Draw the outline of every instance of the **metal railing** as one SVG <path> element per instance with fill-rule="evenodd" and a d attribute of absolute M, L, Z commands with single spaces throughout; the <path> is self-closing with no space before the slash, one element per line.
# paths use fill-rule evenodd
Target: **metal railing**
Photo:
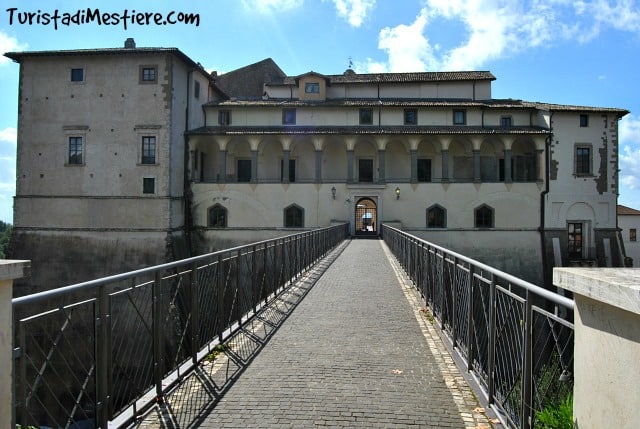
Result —
<path fill-rule="evenodd" d="M 272 300 L 299 276 L 316 263 L 348 235 L 347 223 L 239 247 L 39 293 L 14 299 L 14 375 L 15 422 L 23 427 L 115 427 L 114 419 L 127 424 L 152 404 L 163 400 L 163 396 L 219 344 L 234 333 L 260 308 Z"/>
<path fill-rule="evenodd" d="M 488 403 L 496 407 L 501 417 L 509 426 L 528 429 L 535 426 L 536 414 L 548 407 L 554 407 L 571 395 L 573 384 L 571 376 L 573 365 L 573 300 L 517 278 L 474 260 L 388 226 L 383 226 L 381 235 L 429 307 L 424 310 L 433 312 L 434 321 L 449 340 L 454 351 L 461 358 L 484 392 Z"/>

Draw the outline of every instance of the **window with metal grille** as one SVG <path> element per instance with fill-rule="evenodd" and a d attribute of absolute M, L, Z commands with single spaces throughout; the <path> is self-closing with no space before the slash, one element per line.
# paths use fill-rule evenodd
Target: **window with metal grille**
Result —
<path fill-rule="evenodd" d="M 289 228 L 300 228 L 304 226 L 304 210 L 299 206 L 294 204 L 285 208 L 284 213 L 284 227 Z"/>
<path fill-rule="evenodd" d="M 435 205 L 427 209 L 427 228 L 446 228 L 446 210 L 439 205 Z"/>
<path fill-rule="evenodd" d="M 227 228 L 227 209 L 219 204 L 217 204 L 212 207 L 209 210 L 208 222 L 208 226 L 214 228 Z"/>
<path fill-rule="evenodd" d="M 494 228 L 494 210 L 490 207 L 486 205 L 483 205 L 475 209 L 474 214 L 475 221 L 474 223 L 476 228 Z"/>

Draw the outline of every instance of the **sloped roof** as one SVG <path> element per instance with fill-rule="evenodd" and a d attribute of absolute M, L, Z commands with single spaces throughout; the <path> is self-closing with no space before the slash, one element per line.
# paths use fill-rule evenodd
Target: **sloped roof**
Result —
<path fill-rule="evenodd" d="M 200 63 L 194 61 L 180 50 L 176 48 L 148 47 L 134 48 L 104 48 L 86 49 L 64 50 L 31 51 L 17 52 L 9 52 L 4 54 L 4 56 L 11 59 L 16 62 L 22 62 L 25 58 L 46 57 L 73 56 L 93 56 L 138 55 L 145 54 L 168 53 L 176 56 L 192 67 L 196 68 L 210 79 L 211 76 Z"/>
<path fill-rule="evenodd" d="M 470 71 L 448 72 L 422 72 L 400 73 L 371 73 L 361 74 L 348 70 L 344 74 L 336 75 L 326 75 L 318 74 L 326 78 L 332 84 L 351 84 L 358 83 L 362 84 L 381 83 L 396 83 L 429 82 L 487 80 L 492 81 L 496 79 L 489 71 Z M 276 81 L 270 82 L 267 84 L 271 86 L 284 85 L 295 85 L 299 76 L 294 77 L 288 76 L 282 82 Z"/>
<path fill-rule="evenodd" d="M 188 135 L 245 135 L 249 134 L 264 135 L 280 135 L 284 134 L 291 135 L 354 135 L 423 135 L 428 134 L 485 135 L 489 133 L 503 135 L 547 135 L 549 131 L 540 127 L 513 127 L 509 128 L 470 126 L 364 126 L 345 126 L 280 125 L 276 126 L 207 126 L 189 131 Z"/>
<path fill-rule="evenodd" d="M 258 62 L 220 75 L 215 80 L 217 86 L 231 98 L 244 99 L 260 99 L 264 91 L 264 83 L 281 81 L 287 76 L 271 58 L 266 59 Z"/>
<path fill-rule="evenodd" d="M 638 210 L 622 205 L 617 205 L 617 215 L 640 215 L 640 210 Z"/>

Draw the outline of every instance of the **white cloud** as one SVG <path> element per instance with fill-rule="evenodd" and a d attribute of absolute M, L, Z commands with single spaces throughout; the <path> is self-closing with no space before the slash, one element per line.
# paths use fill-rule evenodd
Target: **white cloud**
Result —
<path fill-rule="evenodd" d="M 339 16 L 346 19 L 349 24 L 354 27 L 360 27 L 364 21 L 368 16 L 369 12 L 374 8 L 376 1 L 374 0 L 333 0 Z"/>
<path fill-rule="evenodd" d="M 17 132 L 16 128 L 10 127 L 0 130 L 0 142 L 13 144 L 14 147 L 16 145 L 17 137 Z"/>
<path fill-rule="evenodd" d="M 280 12 L 302 7 L 304 1 L 300 0 L 242 0 L 241 2 L 244 8 L 250 11 L 256 11 L 262 13 L 267 13 Z"/>
<path fill-rule="evenodd" d="M 620 178 L 621 184 L 631 189 L 640 189 L 640 118 L 630 114 L 622 119 L 619 124 L 620 141 L 620 145 L 622 149 L 619 154 L 619 158 Z"/>
<path fill-rule="evenodd" d="M 14 37 L 9 36 L 6 32 L 0 30 L 0 65 L 9 63 L 11 60 L 3 55 L 4 53 L 8 52 L 17 51 L 21 51 L 26 49 L 28 45 L 21 43 Z"/>
<path fill-rule="evenodd" d="M 421 9 L 413 23 L 384 28 L 379 32 L 379 46 L 388 56 L 386 63 L 369 59 L 363 65 L 371 71 L 383 69 L 389 71 L 450 70 L 466 70 L 479 69 L 488 61 L 516 54 L 531 48 L 548 46 L 568 41 L 584 43 L 599 35 L 602 30 L 611 28 L 620 31 L 640 33 L 640 10 L 632 0 L 609 1 L 605 0 L 582 1 L 568 0 L 529 1 L 518 0 L 426 0 L 425 6 Z M 461 31 L 459 45 L 445 51 L 429 40 L 430 24 L 448 21 L 461 24 L 465 31 Z"/>

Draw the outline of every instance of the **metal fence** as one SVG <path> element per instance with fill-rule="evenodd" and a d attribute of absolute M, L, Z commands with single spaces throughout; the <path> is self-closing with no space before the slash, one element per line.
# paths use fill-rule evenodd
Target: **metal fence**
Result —
<path fill-rule="evenodd" d="M 127 423 L 155 402 L 162 401 L 163 396 L 219 344 L 231 335 L 257 311 L 344 239 L 348 233 L 347 223 L 243 246 L 13 299 L 15 336 L 14 343 L 14 375 L 15 420 L 21 427 L 82 428 L 114 427 L 113 419 Z"/>
<path fill-rule="evenodd" d="M 540 411 L 556 408 L 571 395 L 573 387 L 572 373 L 573 363 L 573 300 L 522 280 L 476 261 L 390 227 L 383 225 L 382 236 L 422 296 L 443 332 L 450 341 L 454 351 L 465 362 L 467 369 L 477 380 L 486 396 L 488 403 L 496 406 L 503 420 L 512 427 L 527 428 L 535 427 Z"/>

